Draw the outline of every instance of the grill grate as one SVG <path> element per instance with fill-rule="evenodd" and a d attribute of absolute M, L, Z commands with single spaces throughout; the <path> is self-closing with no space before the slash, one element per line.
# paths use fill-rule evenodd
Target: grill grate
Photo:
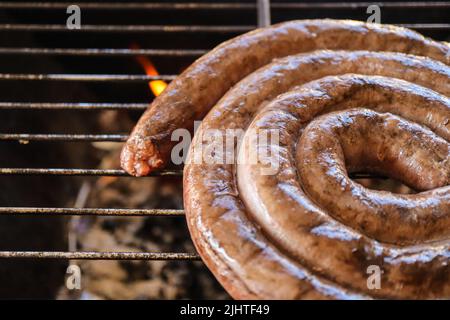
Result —
<path fill-rule="evenodd" d="M 35 55 L 60 55 L 83 56 L 135 56 L 140 55 L 163 56 L 200 56 L 207 52 L 206 50 L 174 50 L 140 49 L 75 49 L 53 48 L 0 48 L 0 54 L 12 54 Z"/>
<path fill-rule="evenodd" d="M 21 207 L 4 207 L 0 209 L 0 214 L 25 215 L 34 214 L 38 213 L 39 214 L 51 216 L 67 215 L 100 216 L 184 216 L 184 210 L 174 209 L 124 209 L 102 208 L 63 208 Z"/>
<path fill-rule="evenodd" d="M 145 82 L 153 80 L 159 80 L 170 81 L 174 79 L 177 75 L 160 75 L 156 76 L 140 75 L 117 75 L 101 74 L 97 75 L 77 74 L 0 74 L 0 80 L 20 80 L 43 81 L 84 81 L 107 82 Z"/>
<path fill-rule="evenodd" d="M 24 103 L 20 102 L 0 102 L 0 109 L 27 110 L 39 109 L 56 110 L 122 110 L 144 110 L 148 107 L 148 103 L 36 103 L 28 102 Z"/>
<path fill-rule="evenodd" d="M 0 175 L 47 175 L 80 176 L 129 176 L 124 170 L 118 169 L 89 169 L 47 168 L 0 168 Z M 162 170 L 154 172 L 149 175 L 150 177 L 163 176 L 181 176 L 183 171 L 177 170 Z"/>
<path fill-rule="evenodd" d="M 167 57 L 197 57 L 208 51 L 203 49 L 128 49 L 106 48 L 51 48 L 9 47 L 0 49 L 0 55 L 41 56 L 78 56 L 82 57 L 103 56 L 130 56 L 145 55 Z M 118 10 L 232 10 L 257 11 L 258 25 L 267 25 L 270 20 L 269 0 L 263 0 L 252 3 L 81 3 L 80 8 L 85 9 L 113 11 Z M 0 258 L 77 259 L 166 260 L 198 260 L 199 256 L 195 253 L 101 252 L 1 251 Z M 69 30 L 77 33 L 94 32 L 108 36 L 118 33 L 183 33 L 187 35 L 200 32 L 205 33 L 229 34 L 242 33 L 254 29 L 257 25 L 229 25 L 213 26 L 191 25 L 83 25 L 81 30 Z M 184 216 L 184 210 L 157 209 L 65 208 L 22 207 L 0 207 L 0 215 L 28 215 L 57 216 L 65 215 L 84 216 Z M 103 82 L 108 84 L 130 82 L 146 82 L 150 80 L 173 80 L 176 75 L 163 75 L 153 76 L 125 74 L 53 74 L 1 73 L 0 81 L 14 81 Z M 148 104 L 140 103 L 38 102 L 0 102 L 0 110 L 38 110 L 42 109 L 55 110 L 144 110 Z M 17 141 L 24 143 L 31 141 L 62 142 L 92 142 L 97 141 L 124 142 L 128 135 L 116 134 L 17 134 L 0 134 L 0 141 Z M 47 175 L 70 176 L 128 176 L 123 170 L 63 168 L 0 168 L 0 175 Z M 285 3 L 278 2 L 270 4 L 272 11 L 278 9 L 298 10 L 309 9 L 323 10 L 332 16 L 335 9 L 358 9 L 365 8 L 372 3 Z M 37 32 L 41 33 L 62 32 L 69 32 L 65 25 L 45 24 L 0 24 L 0 32 Z M 7 2 L 0 2 L 0 9 L 37 9 L 41 10 L 64 9 L 71 3 Z M 450 8 L 450 2 L 383 2 L 377 4 L 382 8 L 411 8 L 420 9 L 425 8 L 439 10 Z M 420 31 L 429 30 L 450 31 L 450 23 L 413 23 L 411 24 L 398 24 Z M 182 170 L 164 170 L 150 174 L 152 176 L 182 176 Z M 353 178 L 366 178 L 369 176 L 360 174 Z"/>
<path fill-rule="evenodd" d="M 64 252 L 32 251 L 34 252 L 26 251 L 0 251 L 0 258 L 23 258 L 46 259 L 57 259 L 80 260 L 199 260 L 199 255 L 192 253 L 153 253 L 141 252 L 137 253 L 131 252 Z"/>
<path fill-rule="evenodd" d="M 175 32 L 194 33 L 198 32 L 219 33 L 233 33 L 237 32 L 241 33 L 253 30 L 255 26 L 201 26 L 191 25 L 187 26 L 183 25 L 178 26 L 170 25 L 122 25 L 118 26 L 114 25 L 83 25 L 82 29 L 77 29 L 76 32 L 94 32 L 117 33 L 131 32 L 136 33 L 142 32 L 146 33 L 151 32 Z M 0 26 L 0 31 L 30 31 L 49 32 L 54 31 L 73 32 L 74 30 L 67 29 L 66 25 L 40 24 L 4 24 Z"/>

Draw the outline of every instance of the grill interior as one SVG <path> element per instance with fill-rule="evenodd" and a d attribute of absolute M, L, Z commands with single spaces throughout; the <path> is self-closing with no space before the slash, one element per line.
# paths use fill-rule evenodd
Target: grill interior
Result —
<path fill-rule="evenodd" d="M 82 30 L 66 29 L 66 8 L 72 3 L 50 2 L 0 2 L 0 140 L 3 150 L 0 154 L 0 200 L 0 297 L 29 297 L 52 298 L 64 281 L 65 269 L 69 260 L 199 260 L 197 253 L 174 250 L 170 252 L 117 252 L 79 251 L 73 228 L 80 216 L 134 217 L 144 216 L 154 219 L 180 219 L 184 213 L 179 204 L 170 208 L 171 201 L 160 200 L 161 207 L 135 209 L 117 207 L 97 208 L 85 207 L 82 186 L 104 177 L 133 180 L 117 167 L 101 166 L 105 147 L 124 142 L 132 126 L 154 97 L 147 86 L 150 80 L 170 81 L 198 57 L 223 41 L 267 23 L 270 14 L 272 23 L 295 19 L 320 18 L 342 18 L 366 20 L 368 3 L 273 1 L 260 1 L 194 2 L 80 2 Z M 409 27 L 438 40 L 449 40 L 449 22 L 450 2 L 381 2 L 381 22 Z M 182 168 L 174 166 L 140 179 L 157 179 L 157 184 L 172 183 L 181 184 Z M 141 55 L 148 56 L 160 72 L 158 76 L 147 76 L 134 58 Z M 130 48 L 137 43 L 139 48 Z"/>

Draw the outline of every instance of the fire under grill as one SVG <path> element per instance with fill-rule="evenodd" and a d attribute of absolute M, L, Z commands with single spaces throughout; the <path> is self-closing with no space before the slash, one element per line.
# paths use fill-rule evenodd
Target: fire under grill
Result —
<path fill-rule="evenodd" d="M 195 59 L 225 40 L 260 26 L 292 19 L 319 18 L 345 18 L 361 20 L 367 19 L 366 9 L 371 3 L 363 3 L 276 1 L 251 1 L 178 3 L 172 2 L 78 2 L 81 12 L 81 29 L 69 30 L 66 26 L 66 8 L 73 3 L 51 2 L 0 2 L 0 68 L 0 139 L 2 150 L 0 154 L 0 177 L 3 196 L 0 219 L 52 219 L 59 216 L 176 217 L 185 215 L 182 209 L 150 208 L 92 208 L 82 205 L 52 207 L 42 203 L 69 203 L 50 199 L 61 197 L 75 199 L 80 186 L 89 176 L 131 178 L 123 170 L 115 168 L 82 168 L 83 151 L 78 154 L 77 148 L 86 148 L 88 154 L 91 147 L 79 147 L 84 144 L 125 142 L 130 128 L 117 127 L 122 132 L 111 132 L 106 125 L 107 133 L 91 133 L 99 128 L 88 122 L 103 112 L 113 111 L 128 115 L 134 122 L 146 108 L 153 97 L 146 84 L 150 81 L 160 80 L 169 82 Z M 439 40 L 448 40 L 450 28 L 448 21 L 450 2 L 424 2 L 377 2 L 381 10 L 381 21 L 408 27 Z M 24 246 L 15 246 L 13 251 L 1 245 L 0 264 L 9 259 L 26 258 L 36 263 L 42 259 L 85 260 L 200 260 L 196 252 L 108 252 L 78 251 L 69 238 L 69 250 L 29 250 Z M 180 179 L 183 169 L 175 166 L 139 179 Z M 146 76 L 134 59 L 138 56 L 148 56 L 162 74 Z M 27 197 L 20 195 L 21 190 L 51 188 L 52 176 L 57 178 L 57 186 L 46 201 L 40 202 L 39 195 L 46 190 L 36 190 L 37 195 Z M 60 143 L 77 145 L 66 154 L 67 146 L 53 154 L 53 148 Z M 85 132 L 78 132 L 78 127 L 86 121 Z M 15 237 L 26 238 L 27 234 L 13 233 Z M 64 159 L 73 155 L 74 159 L 57 161 L 60 155 Z M 72 164 L 74 167 L 61 167 L 59 163 Z M 94 164 L 102 160 L 97 158 L 87 163 Z M 66 133 L 46 133 L 53 130 Z M 353 178 L 368 178 L 362 174 Z M 140 47 L 129 47 L 136 42 Z M 45 160 L 50 160 L 50 165 L 45 165 Z"/>

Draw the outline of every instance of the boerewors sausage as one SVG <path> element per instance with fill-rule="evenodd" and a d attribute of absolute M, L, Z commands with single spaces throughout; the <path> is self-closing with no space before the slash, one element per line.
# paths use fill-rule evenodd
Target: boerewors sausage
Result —
<path fill-rule="evenodd" d="M 226 42 L 198 60 L 172 83 L 154 102 L 135 128 L 122 153 L 122 166 L 132 175 L 144 175 L 165 165 L 172 145 L 171 134 L 176 128 L 191 128 L 194 121 L 205 117 L 193 140 L 184 171 L 184 204 L 189 229 L 197 250 L 211 271 L 234 298 L 306 299 L 311 298 L 450 298 L 450 75 L 450 44 L 432 41 L 406 29 L 351 21 L 306 20 L 289 22 L 254 31 Z M 385 175 L 401 181 L 418 192 L 411 194 L 398 194 L 366 188 L 349 178 L 349 173 L 361 171 Z M 211 149 L 210 133 L 227 136 L 230 131 L 243 133 L 242 139 L 232 140 L 232 149 Z M 380 284 L 374 289 L 369 282 L 370 270 L 380 271 Z M 260 145 L 254 134 L 269 132 L 277 137 Z M 204 158 L 204 150 L 213 151 Z"/>
<path fill-rule="evenodd" d="M 330 76 L 294 88 L 253 110 L 245 109 L 251 102 L 236 105 L 232 102 L 241 97 L 264 70 L 259 70 L 231 90 L 208 115 L 195 135 L 184 176 L 185 209 L 191 234 L 197 249 L 209 267 L 233 297 L 238 298 L 446 298 L 450 297 L 450 248 L 449 244 L 450 224 L 450 101 L 445 96 L 406 81 L 386 77 L 356 75 Z M 245 148 L 253 145 L 248 133 L 276 129 L 280 135 L 278 144 L 264 146 L 271 151 L 267 162 L 249 163 L 242 161 L 234 165 L 207 163 L 194 163 L 194 150 L 205 143 L 201 138 L 208 129 L 225 129 L 236 123 L 246 130 L 238 155 L 247 154 Z M 347 171 L 362 170 L 392 175 L 415 189 L 428 191 L 410 195 L 398 195 L 388 192 L 367 189 L 349 179 Z M 380 289 L 374 290 L 367 286 L 368 269 L 371 265 L 378 267 L 382 273 Z M 267 163 L 278 163 L 276 174 L 261 174 Z M 232 119 L 223 126 L 220 120 L 225 113 Z M 445 85 L 450 86 L 447 78 Z"/>

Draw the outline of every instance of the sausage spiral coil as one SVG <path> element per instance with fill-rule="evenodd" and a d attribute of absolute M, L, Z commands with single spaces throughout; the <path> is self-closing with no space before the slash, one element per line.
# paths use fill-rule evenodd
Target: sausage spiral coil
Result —
<path fill-rule="evenodd" d="M 196 62 L 168 88 L 165 96 L 156 100 L 136 128 L 122 154 L 123 167 L 132 174 L 143 175 L 166 163 L 170 134 L 177 127 L 189 127 L 192 121 L 208 113 L 195 134 L 184 170 L 184 202 L 188 225 L 196 248 L 211 271 L 234 298 L 253 299 L 450 298 L 450 98 L 450 49 L 449 44 L 434 42 L 405 29 L 346 21 L 313 20 L 289 22 L 253 32 L 227 42 Z M 198 162 L 196 151 L 209 148 L 203 136 L 211 130 L 223 132 L 235 130 L 244 132 L 241 144 L 233 142 L 232 161 L 224 163 Z M 418 192 L 411 195 L 368 189 L 349 178 L 349 172 L 373 172 L 397 179 Z M 255 150 L 264 154 L 265 161 L 245 162 L 254 144 L 252 132 L 278 132 L 279 139 Z M 373 291 L 368 285 L 369 266 L 378 266 L 382 272 L 380 287 Z M 277 163 L 275 174 L 264 174 L 267 164 Z"/>

